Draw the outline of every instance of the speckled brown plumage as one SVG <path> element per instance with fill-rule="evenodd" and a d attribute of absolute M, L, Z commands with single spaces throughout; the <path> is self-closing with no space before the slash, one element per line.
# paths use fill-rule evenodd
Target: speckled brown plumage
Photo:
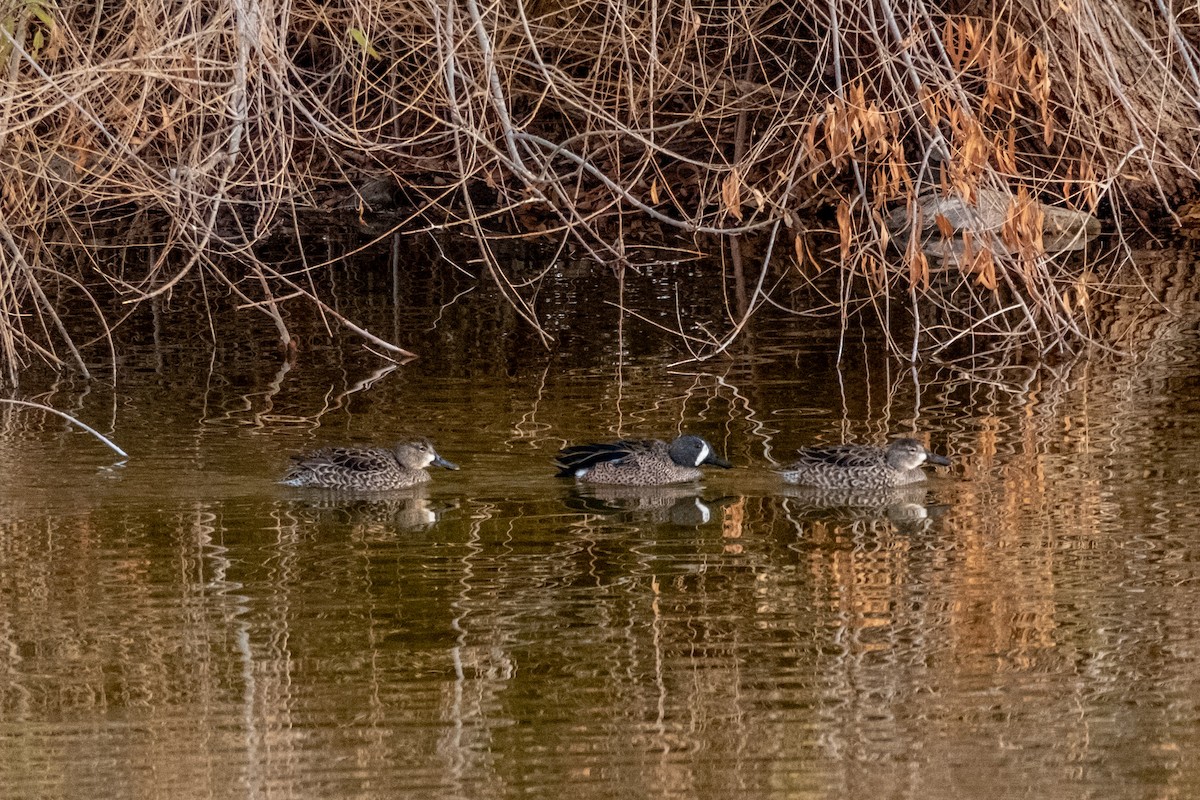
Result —
<path fill-rule="evenodd" d="M 683 435 L 669 443 L 659 440 L 625 440 L 609 443 L 593 443 L 573 446 L 561 450 L 556 459 L 559 477 L 572 477 L 584 483 L 636 486 L 662 485 L 697 480 L 703 475 L 698 468 L 702 463 L 729 469 L 732 464 L 715 455 L 711 445 L 699 436 Z"/>
<path fill-rule="evenodd" d="M 799 450 L 799 459 L 779 470 L 785 482 L 826 489 L 885 489 L 924 481 L 927 477 L 921 466 L 926 462 L 946 466 L 951 465 L 949 459 L 932 453 L 914 438 L 897 439 L 886 448 L 857 445 L 843 445 Z"/>
<path fill-rule="evenodd" d="M 281 483 L 292 486 L 311 487 L 357 491 L 386 491 L 407 488 L 428 482 L 431 478 L 425 469 L 432 465 L 454 470 L 458 467 L 440 456 L 428 440 L 420 439 L 397 444 L 394 448 L 362 448 L 340 447 L 323 448 L 307 455 L 293 457 L 293 463 Z"/>

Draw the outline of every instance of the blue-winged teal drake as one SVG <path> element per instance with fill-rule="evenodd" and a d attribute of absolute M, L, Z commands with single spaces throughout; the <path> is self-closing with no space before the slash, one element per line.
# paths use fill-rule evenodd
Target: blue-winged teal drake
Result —
<path fill-rule="evenodd" d="M 573 477 L 581 482 L 603 484 L 650 486 L 686 482 L 699 479 L 702 474 L 698 467 L 707 464 L 729 469 L 732 465 L 715 454 L 711 445 L 699 436 L 683 435 L 669 443 L 659 440 L 623 440 L 611 443 L 595 443 L 572 446 L 561 450 L 556 457 L 556 464 L 559 468 L 558 477 Z"/>
<path fill-rule="evenodd" d="M 907 485 L 924 481 L 927 477 L 921 467 L 925 462 L 949 467 L 950 460 L 927 450 L 918 440 L 908 438 L 894 440 L 887 448 L 857 445 L 844 445 L 803 449 L 799 451 L 799 459 L 779 470 L 785 482 L 826 489 L 858 489 L 875 490 Z"/>
<path fill-rule="evenodd" d="M 399 443 L 393 448 L 358 448 L 342 447 L 324 448 L 303 456 L 294 456 L 292 465 L 281 483 L 293 486 L 362 491 L 386 491 L 407 488 L 428 482 L 431 478 L 425 469 L 432 465 L 454 470 L 459 468 L 440 456 L 428 440 L 417 439 Z"/>

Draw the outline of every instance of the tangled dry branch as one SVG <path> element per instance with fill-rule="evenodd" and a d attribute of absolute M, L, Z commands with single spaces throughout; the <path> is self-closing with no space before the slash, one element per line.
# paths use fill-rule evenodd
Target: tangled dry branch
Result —
<path fill-rule="evenodd" d="M 1096 266 L 1058 256 L 1046 236 L 1086 241 L 1101 203 L 1118 225 L 1131 208 L 1169 208 L 1194 192 L 1200 128 L 1195 11 L 1126 1 L 962 3 L 952 15 L 934 0 L 836 0 L 802 3 L 743 0 L 714 4 L 672 0 L 651 4 L 552 0 L 351 0 L 337 5 L 286 0 L 141 0 L 119 4 L 24 1 L 9 4 L 0 25 L 0 59 L 6 71 L 0 113 L 0 362 L 11 384 L 31 357 L 87 372 L 87 360 L 55 305 L 60 291 L 105 288 L 134 304 L 165 294 L 198 271 L 222 284 L 238 303 L 270 315 L 286 343 L 288 303 L 323 303 L 313 284 L 256 258 L 254 242 L 342 195 L 363 211 L 385 199 L 412 205 L 411 227 L 459 228 L 475 236 L 489 272 L 514 308 L 535 328 L 534 285 L 513 281 L 488 245 L 498 237 L 533 235 L 569 239 L 618 271 L 630 258 L 621 234 L 641 222 L 733 250 L 740 267 L 742 241 L 764 240 L 775 259 L 745 278 L 730 335 L 770 298 L 769 269 L 810 275 L 815 213 L 834 208 L 839 314 L 845 320 L 851 299 L 885 321 L 901 310 L 914 321 L 912 343 L 892 342 L 893 350 L 911 354 L 961 343 L 1036 341 L 1044 348 L 1088 336 L 1093 293 L 1110 277 Z M 165 219 L 150 268 L 118 275 L 94 259 L 72 274 L 56 266 L 57 247 L 89 248 L 93 224 L 152 215 Z M 723 350 L 725 338 L 696 353 L 701 357 Z M 408 351 L 356 329 L 393 353 Z M 953 222 L 941 201 L 964 211 Z"/>

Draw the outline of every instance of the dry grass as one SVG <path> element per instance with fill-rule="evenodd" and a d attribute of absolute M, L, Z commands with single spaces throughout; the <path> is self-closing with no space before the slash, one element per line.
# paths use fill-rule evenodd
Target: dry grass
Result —
<path fill-rule="evenodd" d="M 1090 211 L 1111 199 L 1118 226 L 1129 204 L 1169 206 L 1195 188 L 1198 74 L 1194 11 L 1168 19 L 1140 3 L 1080 0 L 1042 19 L 1034 2 L 948 17 L 930 1 L 846 0 L 803 4 L 741 0 L 712 6 L 676 0 L 656 4 L 368 0 L 341 3 L 144 1 L 102 4 L 17 1 L 0 21 L 0 60 L 6 73 L 0 110 L 0 370 L 11 385 L 31 357 L 87 372 L 87 362 L 45 286 L 85 292 L 105 283 L 132 305 L 162 294 L 199 271 L 236 301 L 270 315 L 287 343 L 286 304 L 309 301 L 339 319 L 302 274 L 285 274 L 255 257 L 252 246 L 266 231 L 294 225 L 297 214 L 358 190 L 363 211 L 389 186 L 416 206 L 407 228 L 463 229 L 476 237 L 487 268 L 512 305 L 535 327 L 534 283 L 512 281 L 488 247 L 497 237 L 535 234 L 573 242 L 618 271 L 628 263 L 624 234 L 644 222 L 728 248 L 741 292 L 726 335 L 694 344 L 698 358 L 719 353 L 769 296 L 781 262 L 803 277 L 815 269 L 809 253 L 833 236 L 842 284 L 831 306 L 844 320 L 853 308 L 870 309 L 883 323 L 902 313 L 918 320 L 911 342 L 892 341 L 895 352 L 913 355 L 967 341 L 977 350 L 1035 341 L 1043 350 L 1088 338 L 1094 297 L 1110 277 L 1097 267 L 1044 254 L 1039 209 L 1047 203 Z M 972 198 L 981 187 L 1014 197 L 999 241 L 967 244 L 967 259 L 932 264 L 918 246 L 888 252 L 888 209 L 933 191 Z M 151 216 L 167 219 L 154 266 L 133 276 L 56 266 L 59 246 L 89 248 L 95 222 Z M 820 232 L 807 220 L 822 209 L 836 209 L 837 230 Z M 747 263 L 742 245 L 752 237 L 758 264 Z M 400 357 L 407 351 L 358 331 Z"/>

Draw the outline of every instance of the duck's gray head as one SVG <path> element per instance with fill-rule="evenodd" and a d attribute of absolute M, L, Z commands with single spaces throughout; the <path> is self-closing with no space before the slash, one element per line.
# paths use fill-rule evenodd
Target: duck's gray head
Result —
<path fill-rule="evenodd" d="M 950 466 L 951 462 L 948 458 L 930 452 L 917 440 L 910 438 L 903 438 L 893 441 L 887 450 L 886 457 L 887 463 L 894 469 L 905 471 L 918 468 L 926 462 L 943 466 Z"/>
<path fill-rule="evenodd" d="M 688 467 L 697 467 L 706 464 L 728 469 L 732 467 L 730 463 L 716 455 L 710 444 L 700 437 L 692 435 L 684 435 L 675 439 L 671 444 L 669 450 L 670 457 L 675 464 Z"/>
<path fill-rule="evenodd" d="M 457 470 L 458 466 L 441 457 L 436 451 L 432 443 L 426 439 L 418 439 L 406 442 L 402 442 L 396 445 L 395 450 L 397 460 L 405 467 L 412 470 L 424 469 L 432 465 L 451 470 Z"/>

